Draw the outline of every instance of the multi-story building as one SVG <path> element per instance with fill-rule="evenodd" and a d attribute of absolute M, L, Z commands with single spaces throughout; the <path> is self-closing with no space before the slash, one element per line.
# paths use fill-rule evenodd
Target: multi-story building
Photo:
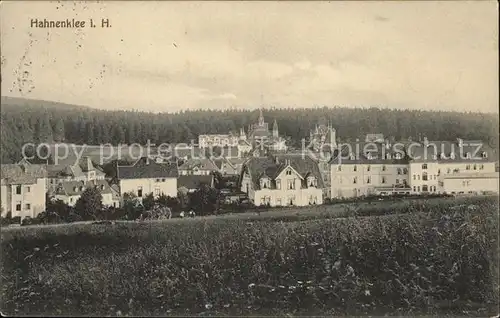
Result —
<path fill-rule="evenodd" d="M 340 154 L 331 161 L 331 198 L 342 198 L 384 194 L 405 193 L 409 193 L 408 161 L 404 153 L 395 152 L 388 149 L 381 144 L 371 146 L 372 150 L 359 153 L 353 151 L 354 147 L 349 149 L 344 148 Z M 360 148 L 364 148 L 365 144 L 363 143 Z"/>
<path fill-rule="evenodd" d="M 20 216 L 21 218 L 30 217 L 35 217 L 45 210 L 47 186 L 47 173 L 45 165 L 29 164 L 1 164 L 1 193 L 0 197 L 1 203 L 1 215 L 4 216 L 9 212 L 12 217 Z"/>
<path fill-rule="evenodd" d="M 424 138 L 424 142 L 418 142 L 394 145 L 387 143 L 359 143 L 355 145 L 350 145 L 348 153 L 346 146 L 341 151 L 342 156 L 331 161 L 331 196 L 335 198 L 385 194 L 415 194 L 440 193 L 457 194 L 491 192 L 498 192 L 498 174 L 495 174 L 495 161 L 489 157 L 487 147 L 478 148 L 479 143 L 465 143 L 459 138 L 457 142 L 429 141 Z M 462 191 L 457 190 L 458 184 L 462 184 Z M 362 151 L 353 151 L 353 149 L 362 149 Z M 373 150 L 367 151 L 367 146 Z M 484 180 L 483 184 L 477 180 Z"/>
<path fill-rule="evenodd" d="M 237 146 L 241 136 L 237 136 L 236 134 L 231 133 L 227 134 L 211 134 L 199 135 L 198 140 L 198 144 L 200 148 L 217 147 L 233 147 Z"/>
<path fill-rule="evenodd" d="M 118 185 L 119 192 L 121 197 L 126 193 L 132 193 L 141 198 L 152 193 L 156 198 L 162 194 L 173 197 L 177 197 L 177 184 L 178 172 L 176 163 L 169 164 L 167 163 L 158 163 L 154 160 L 147 157 L 142 157 L 132 165 L 128 166 L 117 166 L 117 176 L 113 183 Z"/>
<path fill-rule="evenodd" d="M 195 192 L 203 184 L 207 185 L 210 187 L 214 187 L 214 175 L 182 175 L 178 177 L 177 185 L 179 190 L 184 188 L 183 192 L 190 193 Z"/>
<path fill-rule="evenodd" d="M 249 132 L 247 140 L 253 146 L 252 149 L 258 148 L 265 149 L 263 148 L 276 152 L 286 152 L 287 150 L 286 140 L 278 135 L 279 133 L 277 121 L 275 120 L 273 124 L 272 131 L 270 131 L 268 123 L 264 121 L 262 110 L 260 112 L 258 122 L 254 124 L 249 127 Z"/>
<path fill-rule="evenodd" d="M 261 157 L 253 157 L 244 163 L 240 177 L 241 191 L 247 194 L 250 201 L 257 206 L 265 205 L 274 206 L 305 206 L 323 203 L 323 181 L 317 163 L 308 156 L 283 154 L 285 155 L 280 155 Z"/>

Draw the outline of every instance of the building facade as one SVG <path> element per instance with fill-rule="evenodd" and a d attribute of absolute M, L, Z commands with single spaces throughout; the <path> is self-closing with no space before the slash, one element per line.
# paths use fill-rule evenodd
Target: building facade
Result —
<path fill-rule="evenodd" d="M 297 155 L 281 155 L 277 156 L 257 157 L 250 158 L 243 166 L 240 178 L 240 187 L 241 191 L 247 194 L 250 201 L 257 206 L 303 206 L 321 204 L 323 203 L 323 183 L 319 169 L 315 161 L 306 156 Z"/>
<path fill-rule="evenodd" d="M 4 217 L 8 212 L 13 217 L 19 216 L 22 218 L 29 217 L 33 218 L 45 210 L 46 203 L 47 181 L 47 173 L 45 165 L 27 164 L 1 164 L 1 183 L 0 187 L 1 213 Z"/>
<path fill-rule="evenodd" d="M 163 194 L 167 196 L 176 197 L 177 195 L 177 184 L 178 172 L 176 164 L 171 164 L 159 163 L 147 157 L 140 158 L 135 164 L 128 166 L 117 166 L 117 176 L 115 182 L 118 186 L 121 198 L 126 193 L 132 193 L 139 198 L 142 198 L 152 193 L 154 197 L 158 197 Z"/>

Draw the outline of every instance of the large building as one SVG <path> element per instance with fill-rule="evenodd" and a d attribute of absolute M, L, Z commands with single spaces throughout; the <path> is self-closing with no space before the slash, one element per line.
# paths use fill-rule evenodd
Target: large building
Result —
<path fill-rule="evenodd" d="M 345 145 L 340 154 L 331 161 L 331 197 L 336 198 L 391 194 L 426 194 L 431 193 L 440 194 L 476 194 L 492 192 L 498 193 L 498 175 L 495 171 L 495 161 L 487 155 L 494 150 L 483 147 L 477 151 L 477 143 L 465 143 L 459 138 L 457 142 L 427 141 L 425 138 L 423 142 L 393 145 L 387 142 L 359 143 L 355 145 Z M 462 190 L 456 188 L 461 184 Z"/>
<path fill-rule="evenodd" d="M 158 163 L 154 160 L 147 157 L 142 157 L 132 165 L 128 166 L 117 166 L 117 174 L 115 182 L 118 186 L 119 192 L 121 197 L 127 193 L 132 193 L 139 198 L 142 198 L 152 193 L 154 197 L 158 197 L 162 194 L 172 197 L 177 197 L 177 184 L 178 172 L 176 163 Z"/>
<path fill-rule="evenodd" d="M 1 215 L 4 216 L 8 213 L 13 217 L 20 216 L 21 218 L 30 217 L 35 217 L 45 210 L 46 201 L 47 183 L 46 184 L 47 173 L 45 165 L 29 164 L 1 164 L 1 183 L 0 187 L 1 191 L 0 195 L 1 205 Z"/>
<path fill-rule="evenodd" d="M 262 110 L 260 110 L 258 122 L 249 126 L 249 131 L 247 139 L 250 144 L 252 144 L 253 148 L 267 149 L 276 152 L 286 152 L 287 150 L 286 140 L 279 136 L 279 131 L 278 124 L 275 119 L 273 123 L 272 130 L 270 130 L 267 122 L 265 122 Z"/>
<path fill-rule="evenodd" d="M 99 168 L 95 167 L 89 156 L 85 156 L 80 158 L 78 161 L 72 164 L 68 163 L 55 165 L 50 164 L 46 166 L 48 174 L 47 181 L 47 187 L 49 191 L 54 191 L 60 183 L 70 181 L 79 181 L 86 182 L 96 180 L 105 180 L 105 173 Z"/>
<path fill-rule="evenodd" d="M 253 157 L 244 163 L 240 177 L 240 181 L 241 191 L 247 194 L 250 201 L 257 206 L 267 205 L 272 206 L 305 206 L 323 203 L 323 181 L 317 163 L 309 157 L 300 155 L 289 155 L 280 155 L 260 157 Z"/>

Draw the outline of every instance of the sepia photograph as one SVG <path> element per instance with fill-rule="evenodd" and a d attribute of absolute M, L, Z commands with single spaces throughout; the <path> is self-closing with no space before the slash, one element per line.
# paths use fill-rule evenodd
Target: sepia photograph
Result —
<path fill-rule="evenodd" d="M 361 316 L 494 317 L 499 315 L 500 282 L 499 263 L 499 80 L 498 3 L 494 1 L 21 1 L 0 2 L 1 65 L 0 184 L 1 221 L 0 232 L 0 313 L 4 316 L 223 317 Z"/>

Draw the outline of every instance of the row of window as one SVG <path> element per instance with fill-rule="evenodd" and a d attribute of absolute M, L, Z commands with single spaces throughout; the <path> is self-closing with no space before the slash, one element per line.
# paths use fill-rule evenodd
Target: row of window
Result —
<path fill-rule="evenodd" d="M 405 179 L 395 179 L 395 183 L 397 184 L 404 183 L 405 181 Z M 381 183 L 384 184 L 388 181 L 387 180 L 385 176 L 382 176 L 381 179 Z M 368 184 L 370 184 L 372 179 L 370 178 L 372 177 L 368 176 L 365 182 Z M 358 183 L 358 179 L 359 178 L 355 177 L 353 179 L 353 184 L 357 184 Z M 342 183 L 342 179 L 340 179 L 340 183 Z"/>
<path fill-rule="evenodd" d="M 405 175 L 408 173 L 408 169 L 406 168 L 397 168 L 397 174 L 400 175 L 402 174 Z M 369 172 L 371 171 L 371 167 L 369 164 L 366 168 L 366 171 Z M 337 171 L 342 171 L 342 166 L 340 165 L 337 166 Z M 354 172 L 358 171 L 358 169 L 356 165 L 355 166 L 354 164 L 353 169 Z M 386 171 L 386 167 L 384 164 L 382 167 L 382 171 Z"/>
<path fill-rule="evenodd" d="M 296 188 L 296 179 L 291 179 L 287 180 L 287 188 L 285 189 L 291 190 L 295 190 Z M 267 179 L 261 179 L 261 188 L 263 189 L 267 189 L 271 187 L 271 181 Z M 311 187 L 317 187 L 317 180 L 314 178 L 308 178 L 308 186 Z M 281 188 L 281 180 L 276 180 L 276 189 L 280 190 Z"/>
<path fill-rule="evenodd" d="M 22 206 L 22 202 L 21 201 L 17 201 L 16 204 L 16 211 L 21 211 Z M 29 210 L 31 209 L 31 205 L 30 203 L 26 203 L 25 206 L 25 210 Z"/>
<path fill-rule="evenodd" d="M 416 192 L 420 192 L 422 190 L 424 192 L 436 192 L 436 186 L 431 186 L 423 185 L 422 188 L 419 186 L 413 186 L 413 191 Z"/>
<path fill-rule="evenodd" d="M 159 196 L 160 196 L 162 192 L 161 191 L 159 187 L 155 187 L 154 192 L 154 196 L 158 197 Z M 138 197 L 142 197 L 143 195 L 143 190 L 142 186 L 139 186 L 137 190 L 137 195 Z"/>
<path fill-rule="evenodd" d="M 282 198 L 276 198 L 276 205 L 280 206 L 284 203 L 287 205 L 295 205 L 296 198 L 294 197 L 296 196 L 290 196 L 283 203 Z M 265 196 L 261 198 L 261 205 L 266 205 L 271 203 L 271 197 L 269 196 Z M 317 197 L 315 196 L 310 196 L 309 199 L 309 204 L 317 204 Z"/>

